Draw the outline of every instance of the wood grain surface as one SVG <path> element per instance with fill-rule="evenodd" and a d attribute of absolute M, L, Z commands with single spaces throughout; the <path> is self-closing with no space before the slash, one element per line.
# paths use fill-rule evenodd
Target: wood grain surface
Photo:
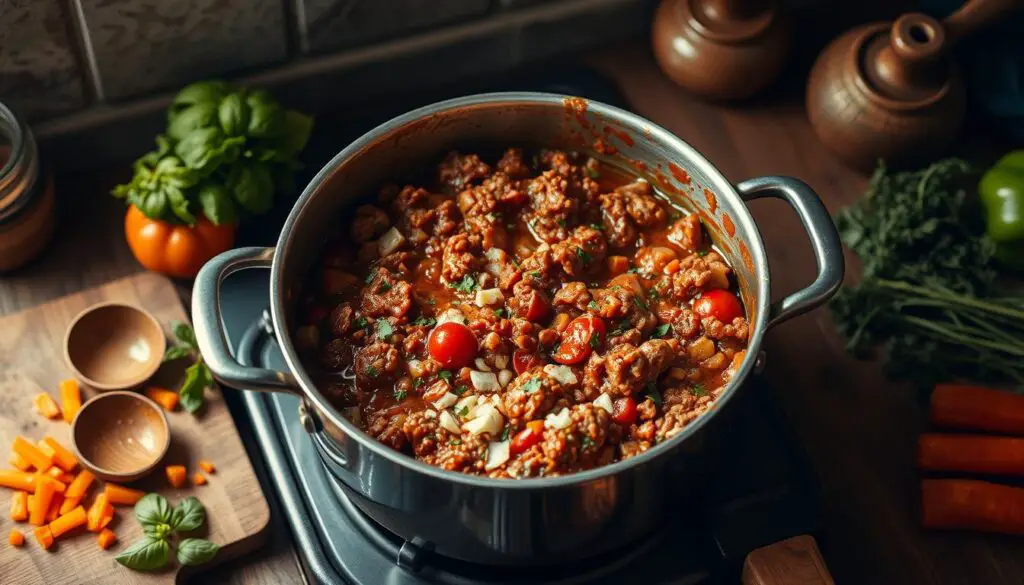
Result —
<path fill-rule="evenodd" d="M 835 585 L 813 537 L 806 535 L 801 535 L 755 550 L 748 555 L 742 570 L 742 585 Z"/>
<path fill-rule="evenodd" d="M 172 437 L 170 451 L 152 475 L 128 485 L 147 491 L 158 491 L 174 503 L 187 496 L 196 495 L 207 509 L 207 522 L 202 535 L 223 547 L 214 562 L 225 561 L 261 545 L 270 519 L 269 508 L 220 391 L 209 389 L 206 393 L 206 405 L 194 416 L 181 410 L 168 414 Z M 48 421 L 36 413 L 31 398 L 45 390 L 56 398 L 58 381 L 71 376 L 62 359 L 62 343 L 67 325 L 76 314 L 92 304 L 114 300 L 145 307 L 164 325 L 186 317 L 176 290 L 166 278 L 148 273 L 127 278 L 0 319 L 0 445 L 9 445 L 17 434 L 37 440 L 48 434 L 70 446 L 69 425 L 62 421 Z M 50 551 L 44 551 L 31 537 L 22 549 L 0 547 L 0 582 L 21 585 L 80 585 L 86 583 L 117 585 L 174 583 L 179 575 L 176 563 L 164 570 L 152 573 L 133 572 L 118 565 L 113 558 L 143 535 L 130 507 L 120 507 L 112 527 L 120 541 L 108 551 L 99 550 L 94 535 L 83 530 L 60 538 Z M 183 464 L 193 473 L 200 458 L 213 461 L 218 467 L 205 486 L 172 489 L 162 471 L 164 464 Z M 170 388 L 179 386 L 187 362 L 165 364 L 151 382 Z M 0 494 L 0 524 L 9 529 L 9 489 Z M 88 506 L 99 491 L 97 482 L 83 504 Z M 84 389 L 85 399 L 96 394 L 94 390 Z M 27 533 L 34 527 L 19 525 Z"/>

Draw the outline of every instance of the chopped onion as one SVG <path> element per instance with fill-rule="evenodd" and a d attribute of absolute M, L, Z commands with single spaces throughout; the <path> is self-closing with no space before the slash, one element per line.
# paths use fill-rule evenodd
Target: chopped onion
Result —
<path fill-rule="evenodd" d="M 449 308 L 440 314 L 437 318 L 437 324 L 439 325 L 446 322 L 454 322 L 462 324 L 465 324 L 466 320 L 462 312 L 455 308 Z"/>
<path fill-rule="evenodd" d="M 463 429 L 474 435 L 479 435 L 485 433 L 495 436 L 499 433 L 503 425 L 504 421 L 503 417 L 493 405 L 486 404 L 478 408 L 475 418 L 474 418 L 463 425 Z"/>
<path fill-rule="evenodd" d="M 564 407 L 556 414 L 548 414 L 545 418 L 545 427 L 559 430 L 564 429 L 570 426 L 572 422 L 569 409 Z"/>
<path fill-rule="evenodd" d="M 486 372 L 490 372 L 491 368 L 489 367 L 483 359 L 484 358 L 476 358 L 474 363 L 479 370 Z"/>
<path fill-rule="evenodd" d="M 502 249 L 493 247 L 488 249 L 485 253 L 485 257 L 492 262 L 500 262 L 504 260 L 507 254 Z"/>
<path fill-rule="evenodd" d="M 478 397 L 474 395 L 470 395 L 464 397 L 457 402 L 455 406 L 456 413 L 465 411 L 467 418 L 474 409 L 478 401 Z"/>
<path fill-rule="evenodd" d="M 493 359 L 496 368 L 500 370 L 508 368 L 508 363 L 509 359 L 506 354 L 496 354 Z"/>
<path fill-rule="evenodd" d="M 562 365 L 547 364 L 543 369 L 546 374 L 553 379 L 561 384 L 566 385 L 575 384 L 578 380 L 574 372 L 569 366 Z"/>
<path fill-rule="evenodd" d="M 432 419 L 438 417 L 437 412 L 429 408 L 424 411 L 424 418 L 428 419 Z"/>
<path fill-rule="evenodd" d="M 412 359 L 407 362 L 408 370 L 411 376 L 415 378 L 422 377 L 426 369 L 424 361 Z"/>
<path fill-rule="evenodd" d="M 447 392 L 438 399 L 433 402 L 434 406 L 439 409 L 443 410 L 455 405 L 458 400 L 458 396 L 451 392 Z"/>
<path fill-rule="evenodd" d="M 609 414 L 613 413 L 613 405 L 612 401 L 610 397 L 607 393 L 602 393 L 598 398 L 593 401 L 594 406 L 606 410 Z"/>
<path fill-rule="evenodd" d="M 500 276 L 502 265 L 492 262 L 485 265 L 484 268 L 484 272 L 493 276 L 496 277 Z"/>
<path fill-rule="evenodd" d="M 493 392 L 497 391 L 501 388 L 498 382 L 496 375 L 492 372 L 482 372 L 475 370 L 470 370 L 470 376 L 473 387 L 480 392 Z"/>
<path fill-rule="evenodd" d="M 507 369 L 502 369 L 498 374 L 498 379 L 499 383 L 503 388 L 507 386 L 515 377 L 512 371 Z"/>
<path fill-rule="evenodd" d="M 439 426 L 440 426 L 449 432 L 457 435 L 461 433 L 461 429 L 457 420 L 448 410 L 441 410 L 439 417 Z"/>
<path fill-rule="evenodd" d="M 485 463 L 485 470 L 488 471 L 498 468 L 509 460 L 510 456 L 510 441 L 505 440 L 503 441 L 491 441 L 488 445 L 487 459 Z"/>
<path fill-rule="evenodd" d="M 378 239 L 378 249 L 381 257 L 384 257 L 397 249 L 405 242 L 405 238 L 395 227 L 391 227 Z"/>
<path fill-rule="evenodd" d="M 480 307 L 486 307 L 502 303 L 504 301 L 504 297 L 499 288 L 490 288 L 476 291 L 475 304 Z"/>

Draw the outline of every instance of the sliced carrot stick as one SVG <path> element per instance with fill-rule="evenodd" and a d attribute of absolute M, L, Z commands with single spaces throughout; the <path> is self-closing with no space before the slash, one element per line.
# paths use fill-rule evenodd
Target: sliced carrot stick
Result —
<path fill-rule="evenodd" d="M 45 475 L 36 475 L 35 492 L 29 504 L 29 522 L 38 526 L 45 524 L 47 515 L 53 496 L 56 491 L 54 485 L 56 481 Z"/>
<path fill-rule="evenodd" d="M 0 470 L 0 486 L 25 491 L 31 493 L 35 491 L 35 478 L 34 474 L 22 471 L 8 470 Z"/>
<path fill-rule="evenodd" d="M 114 516 L 114 510 L 113 506 L 108 503 L 105 507 L 103 512 L 101 515 L 98 527 L 102 530 L 108 526 L 112 520 Z"/>
<path fill-rule="evenodd" d="M 52 456 L 47 455 L 41 451 L 38 447 L 23 437 L 17 436 L 14 440 L 12 448 L 17 453 L 27 460 L 29 463 L 39 471 L 44 471 L 50 467 L 53 463 Z"/>
<path fill-rule="evenodd" d="M 918 464 L 921 469 L 936 471 L 954 471 L 1017 476 L 1024 475 L 1024 438 L 927 433 L 919 436 L 918 449 Z"/>
<path fill-rule="evenodd" d="M 66 490 L 66 484 L 56 479 L 47 473 L 37 471 L 34 475 L 35 478 L 42 477 L 48 478 L 53 484 L 54 490 L 55 492 L 63 494 Z"/>
<path fill-rule="evenodd" d="M 206 485 L 207 481 L 206 477 L 200 472 L 196 472 L 192 477 L 192 481 L 194 485 L 199 486 Z"/>
<path fill-rule="evenodd" d="M 116 534 L 112 531 L 108 529 L 104 528 L 97 537 L 97 541 L 100 548 L 104 550 L 108 549 L 117 539 Z"/>
<path fill-rule="evenodd" d="M 89 509 L 87 513 L 87 529 L 92 532 L 97 532 L 101 529 L 100 524 L 102 519 L 106 512 L 106 508 L 111 507 L 109 503 L 107 494 L 104 492 L 98 495 Z"/>
<path fill-rule="evenodd" d="M 82 498 L 78 497 L 67 497 L 65 493 L 59 512 L 62 515 L 67 513 L 77 506 L 80 505 Z"/>
<path fill-rule="evenodd" d="M 61 413 L 57 404 L 51 396 L 47 393 L 41 393 L 34 398 L 34 404 L 38 412 L 43 416 L 52 420 L 60 417 Z"/>
<path fill-rule="evenodd" d="M 60 381 L 60 390 L 61 408 L 65 422 L 71 423 L 80 408 L 82 404 L 81 393 L 77 380 L 71 379 Z"/>
<path fill-rule="evenodd" d="M 31 463 L 18 453 L 14 451 L 12 451 L 9 456 L 8 461 L 10 465 L 21 471 L 30 471 L 33 467 Z"/>
<path fill-rule="evenodd" d="M 946 529 L 959 529 L 1012 534 L 1024 534 L 1024 489 L 977 480 L 959 479 L 924 479 L 922 483 L 922 525 L 927 528 Z"/>
<path fill-rule="evenodd" d="M 12 496 L 10 507 L 10 515 L 12 520 L 20 522 L 25 522 L 29 518 L 28 501 L 28 493 L 23 491 L 15 491 Z"/>
<path fill-rule="evenodd" d="M 162 406 L 168 412 L 174 411 L 179 401 L 179 394 L 174 391 L 158 387 L 149 387 L 143 392 L 150 398 Z"/>
<path fill-rule="evenodd" d="M 78 466 L 78 461 L 74 454 L 50 436 L 46 436 L 40 441 L 39 448 L 45 452 L 50 451 L 51 457 L 55 465 L 66 472 L 73 472 Z"/>
<path fill-rule="evenodd" d="M 11 529 L 8 540 L 9 544 L 13 547 L 19 547 L 23 546 L 24 542 L 24 535 L 19 530 L 15 529 Z"/>
<path fill-rule="evenodd" d="M 198 465 L 202 470 L 209 474 L 215 473 L 216 469 L 215 465 L 211 462 L 207 460 L 199 460 Z"/>
<path fill-rule="evenodd" d="M 42 526 L 32 531 L 35 537 L 44 550 L 48 549 L 54 544 L 54 538 L 50 530 L 49 526 Z"/>
<path fill-rule="evenodd" d="M 109 502 L 114 505 L 125 505 L 134 506 L 145 494 L 144 492 L 111 483 L 106 483 L 104 491 Z"/>
<path fill-rule="evenodd" d="M 69 484 L 65 493 L 65 497 L 77 498 L 81 498 L 85 496 L 94 479 L 94 475 L 90 471 L 83 469 L 78 474 L 73 481 Z"/>
<path fill-rule="evenodd" d="M 86 524 L 87 520 L 87 514 L 82 506 L 78 506 L 71 511 L 50 522 L 49 527 L 54 538 L 58 538 L 64 534 L 78 527 Z"/>
<path fill-rule="evenodd" d="M 629 260 L 624 256 L 618 256 L 614 255 L 607 258 L 607 265 L 608 271 L 611 276 L 615 276 L 626 272 L 629 267 Z"/>
<path fill-rule="evenodd" d="M 60 508 L 64 500 L 63 494 L 58 493 L 54 493 L 45 518 L 46 522 L 51 522 L 57 519 L 60 515 Z"/>
<path fill-rule="evenodd" d="M 1024 396 L 1003 391 L 965 385 L 945 384 L 936 386 L 931 397 L 931 421 L 938 426 L 966 429 L 973 429 L 1006 434 L 1024 435 Z"/>
<path fill-rule="evenodd" d="M 54 466 L 46 471 L 46 475 L 47 475 L 66 485 L 75 479 L 74 475 L 63 471 L 58 466 Z"/>
<path fill-rule="evenodd" d="M 181 465 L 170 465 L 165 468 L 166 475 L 170 484 L 176 488 L 182 488 L 185 484 L 187 475 L 187 471 L 185 467 Z"/>

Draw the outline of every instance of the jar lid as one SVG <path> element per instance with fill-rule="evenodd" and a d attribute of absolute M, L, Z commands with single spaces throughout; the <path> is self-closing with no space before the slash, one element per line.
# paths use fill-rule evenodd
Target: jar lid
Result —
<path fill-rule="evenodd" d="M 16 219 L 23 209 L 32 203 L 40 190 L 37 148 L 31 132 L 21 119 L 4 104 L 0 101 L 0 226 Z"/>

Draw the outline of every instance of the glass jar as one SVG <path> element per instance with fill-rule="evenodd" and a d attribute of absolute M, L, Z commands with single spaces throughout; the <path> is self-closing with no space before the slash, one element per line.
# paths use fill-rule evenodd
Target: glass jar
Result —
<path fill-rule="evenodd" d="M 42 173 L 37 144 L 28 126 L 4 104 L 0 102 L 0 272 L 10 271 L 21 266 L 38 255 L 50 240 L 54 230 L 54 196 L 52 179 Z"/>

